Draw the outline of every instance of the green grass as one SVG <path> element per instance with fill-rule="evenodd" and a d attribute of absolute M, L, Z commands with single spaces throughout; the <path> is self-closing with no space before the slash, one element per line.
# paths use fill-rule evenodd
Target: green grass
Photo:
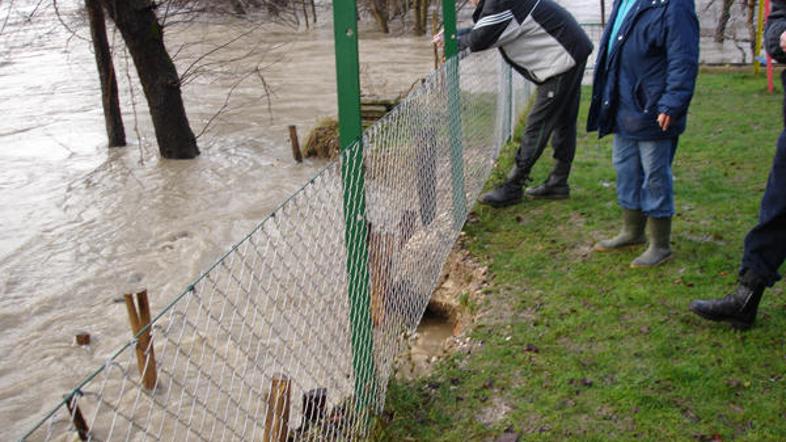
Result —
<path fill-rule="evenodd" d="M 675 162 L 677 213 L 672 241 L 677 258 L 659 269 L 634 271 L 627 266 L 640 250 L 606 254 L 591 254 L 592 243 L 617 232 L 621 216 L 615 197 L 610 137 L 598 141 L 596 134 L 581 133 L 572 178 L 572 199 L 556 202 L 528 202 L 502 211 L 478 206 L 465 229 L 469 251 L 490 267 L 491 283 L 479 303 L 478 324 L 471 333 L 475 346 L 444 361 L 430 378 L 410 383 L 391 383 L 382 440 L 453 441 L 493 440 L 508 429 L 520 434 L 523 440 L 714 440 L 786 441 L 786 305 L 780 284 L 766 293 L 755 328 L 746 333 L 734 332 L 729 327 L 700 320 L 686 309 L 691 299 L 719 297 L 734 288 L 744 235 L 756 223 L 758 207 L 781 126 L 781 96 L 766 94 L 764 79 L 741 73 L 702 73 L 690 112 L 688 132 L 682 137 Z M 508 146 L 488 186 L 499 183 L 511 164 L 514 147 Z M 549 149 L 534 170 L 536 182 L 544 179 L 551 165 Z M 589 90 L 585 90 L 580 123 L 585 122 Z"/>

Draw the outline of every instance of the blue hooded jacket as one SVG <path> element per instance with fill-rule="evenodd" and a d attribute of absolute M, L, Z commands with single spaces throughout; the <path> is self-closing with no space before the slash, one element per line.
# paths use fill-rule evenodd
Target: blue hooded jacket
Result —
<path fill-rule="evenodd" d="M 625 17 L 611 52 L 607 50 L 612 23 L 607 26 L 602 38 L 595 69 L 592 98 L 587 127 L 588 131 L 598 131 L 600 138 L 612 132 L 632 140 L 651 141 L 675 138 L 685 131 L 688 107 L 693 95 L 698 68 L 699 40 L 699 24 L 695 11 L 694 0 L 638 0 Z M 662 131 L 656 120 L 661 112 L 673 117 L 668 131 Z M 621 1 L 616 0 L 610 17 L 616 17 Z"/>

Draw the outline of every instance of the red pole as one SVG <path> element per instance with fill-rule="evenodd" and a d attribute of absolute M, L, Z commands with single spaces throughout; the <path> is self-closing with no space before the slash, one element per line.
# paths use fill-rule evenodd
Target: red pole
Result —
<path fill-rule="evenodd" d="M 766 56 L 767 64 L 767 70 L 768 90 L 771 95 L 774 91 L 774 70 L 772 58 L 768 52 Z M 770 0 L 765 0 L 765 16 L 768 20 L 771 10 L 771 4 Z"/>

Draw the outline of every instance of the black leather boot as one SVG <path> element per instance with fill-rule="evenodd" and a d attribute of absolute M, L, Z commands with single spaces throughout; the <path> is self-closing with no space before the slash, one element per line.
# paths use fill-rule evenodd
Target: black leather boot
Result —
<path fill-rule="evenodd" d="M 571 164 L 561 161 L 557 161 L 547 179 L 544 183 L 536 187 L 527 189 L 525 193 L 529 199 L 564 199 L 569 198 L 570 190 L 568 183 L 568 178 L 571 168 Z"/>
<path fill-rule="evenodd" d="M 505 183 L 491 191 L 480 196 L 479 202 L 494 207 L 505 207 L 517 204 L 522 201 L 523 192 L 523 188 L 529 180 L 528 172 L 518 166 L 514 166 L 510 172 Z"/>
<path fill-rule="evenodd" d="M 748 271 L 741 277 L 735 292 L 716 300 L 694 300 L 690 305 L 690 310 L 705 319 L 713 321 L 725 321 L 730 323 L 733 328 L 740 330 L 746 330 L 752 327 L 755 320 L 759 303 L 767 284 L 752 271 Z"/>

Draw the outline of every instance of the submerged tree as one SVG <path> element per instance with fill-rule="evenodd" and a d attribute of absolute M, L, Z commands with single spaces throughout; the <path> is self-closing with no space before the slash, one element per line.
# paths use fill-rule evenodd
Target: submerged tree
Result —
<path fill-rule="evenodd" d="M 92 40 L 102 93 L 102 102 L 109 147 L 119 147 L 127 145 L 119 100 L 118 85 L 111 53 L 106 31 L 105 18 L 103 10 L 98 0 L 85 0 L 85 6 L 89 22 Z"/>
<path fill-rule="evenodd" d="M 119 31 L 134 62 L 149 108 L 161 156 L 170 159 L 192 159 L 200 154 L 194 134 L 189 124 L 182 98 L 180 80 L 175 66 L 164 44 L 164 30 L 155 14 L 156 4 L 149 0 L 99 0 Z"/>
<path fill-rule="evenodd" d="M 196 141 L 223 115 L 229 113 L 231 96 L 243 81 L 258 79 L 261 85 L 259 100 L 268 98 L 268 110 L 271 92 L 262 75 L 265 65 L 273 62 L 265 54 L 265 40 L 252 36 L 267 23 L 276 23 L 291 27 L 302 25 L 301 17 L 307 20 L 310 5 L 312 22 L 316 20 L 316 7 L 313 0 L 81 0 L 86 13 L 75 20 L 63 11 L 72 11 L 71 5 L 55 0 L 37 0 L 32 3 L 0 1 L 0 34 L 3 38 L 22 29 L 13 19 L 28 23 L 46 10 L 53 10 L 60 23 L 70 34 L 69 40 L 76 38 L 92 43 L 100 80 L 106 129 L 110 147 L 124 145 L 125 137 L 118 88 L 118 75 L 111 55 L 124 52 L 130 55 L 147 102 L 160 154 L 163 158 L 184 159 L 194 158 L 201 153 Z M 200 130 L 192 130 L 183 101 L 182 88 L 199 77 L 218 78 L 229 82 L 226 99 Z M 163 38 L 171 31 L 192 29 L 192 25 L 212 21 L 234 28 L 219 43 L 209 42 L 215 46 L 205 49 L 205 41 L 183 41 L 168 51 Z M 111 46 L 107 33 L 107 16 L 121 37 L 126 49 Z M 0 56 L 10 58 L 11 49 L 22 48 L 20 43 L 11 48 L 0 43 Z M 83 17 L 90 26 L 89 37 L 80 31 Z M 179 72 L 173 59 L 184 64 Z M 126 76 L 130 82 L 132 77 L 126 70 Z M 15 25 L 9 32 L 8 23 Z"/>
<path fill-rule="evenodd" d="M 388 11 L 388 0 L 369 0 L 369 8 L 377 23 L 379 27 L 380 31 L 386 34 L 389 33 L 389 28 L 388 23 L 390 18 Z"/>
<path fill-rule="evenodd" d="M 414 13 L 415 17 L 414 34 L 419 36 L 425 34 L 427 26 L 428 18 L 428 11 L 430 3 L 430 0 L 414 0 Z"/>
<path fill-rule="evenodd" d="M 414 20 L 413 33 L 418 36 L 426 34 L 427 29 L 429 8 L 431 4 L 431 0 L 366 0 L 358 4 L 364 12 L 369 13 L 373 16 L 380 31 L 384 33 L 389 33 L 389 23 L 398 17 L 400 17 L 404 28 L 407 29 L 406 20 L 411 11 Z"/>

